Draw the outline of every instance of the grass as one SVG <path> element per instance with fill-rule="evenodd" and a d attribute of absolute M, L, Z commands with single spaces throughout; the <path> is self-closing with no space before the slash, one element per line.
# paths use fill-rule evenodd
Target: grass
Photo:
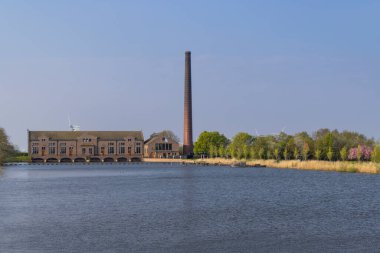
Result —
<path fill-rule="evenodd" d="M 6 158 L 4 162 L 9 163 L 13 163 L 26 162 L 30 162 L 30 159 L 28 155 L 20 155 L 16 156 L 11 156 Z"/>

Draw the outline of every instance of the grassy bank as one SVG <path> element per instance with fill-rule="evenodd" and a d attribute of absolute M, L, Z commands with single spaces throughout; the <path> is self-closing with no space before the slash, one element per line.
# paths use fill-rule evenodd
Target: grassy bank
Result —
<path fill-rule="evenodd" d="M 7 163 L 17 163 L 26 162 L 30 162 L 30 160 L 29 156 L 24 154 L 19 154 L 21 155 L 17 155 L 11 156 L 6 158 L 4 162 Z"/>
<path fill-rule="evenodd" d="M 360 173 L 380 173 L 380 163 L 364 162 L 347 162 L 338 161 L 334 162 L 310 160 L 311 161 L 287 160 L 282 161 L 270 160 L 248 160 L 250 161 L 245 161 L 247 165 L 253 165 L 258 164 L 273 168 L 291 169 L 312 170 L 330 171 Z M 210 158 L 208 159 L 182 160 L 180 159 L 144 159 L 144 161 L 149 162 L 168 162 L 191 163 L 201 163 L 230 165 L 237 162 L 241 162 L 241 160 L 228 159 L 218 158 Z"/>

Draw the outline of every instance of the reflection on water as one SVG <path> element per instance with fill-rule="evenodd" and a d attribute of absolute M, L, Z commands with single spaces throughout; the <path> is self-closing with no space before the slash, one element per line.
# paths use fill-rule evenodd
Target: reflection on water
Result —
<path fill-rule="evenodd" d="M 39 165 L 8 167 L 0 171 L 0 252 L 179 252 L 351 252 L 376 251 L 380 246 L 380 221 L 380 198 L 378 192 L 380 185 L 380 175 L 250 168 L 207 167 L 153 164 L 71 165 Z"/>

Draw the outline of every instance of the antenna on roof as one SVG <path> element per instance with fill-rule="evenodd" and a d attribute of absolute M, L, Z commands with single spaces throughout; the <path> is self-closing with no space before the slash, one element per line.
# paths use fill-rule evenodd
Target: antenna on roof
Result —
<path fill-rule="evenodd" d="M 79 125 L 75 125 L 71 124 L 70 116 L 68 114 L 69 128 L 73 131 L 80 131 L 80 126 Z"/>

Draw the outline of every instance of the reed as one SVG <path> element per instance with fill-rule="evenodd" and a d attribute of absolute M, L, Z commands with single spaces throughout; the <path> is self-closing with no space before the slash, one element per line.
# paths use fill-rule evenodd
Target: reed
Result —
<path fill-rule="evenodd" d="M 231 165 L 237 162 L 245 161 L 247 165 L 252 166 L 256 164 L 264 165 L 270 168 L 291 169 L 310 170 L 333 171 L 339 172 L 364 173 L 372 173 L 370 174 L 380 173 L 380 163 L 367 162 L 345 161 L 334 161 L 336 162 L 324 161 L 310 160 L 306 161 L 294 160 L 283 160 L 279 161 L 273 160 L 238 160 L 234 159 L 214 158 L 209 158 L 207 159 L 199 159 L 193 160 L 187 159 L 145 159 L 146 162 L 166 162 L 189 163 L 203 163 L 219 165 Z"/>
<path fill-rule="evenodd" d="M 380 173 L 380 163 L 367 162 L 335 161 L 336 162 L 311 160 L 307 161 L 293 160 L 283 160 L 279 161 L 273 160 L 246 160 L 247 165 L 253 165 L 258 164 L 273 168 L 295 169 L 310 170 L 337 171 L 338 172 L 349 172 L 356 173 L 354 172 L 367 173 Z M 237 161 L 233 160 L 221 159 L 217 158 L 215 159 L 207 159 L 207 162 L 213 164 L 231 164 Z"/>

